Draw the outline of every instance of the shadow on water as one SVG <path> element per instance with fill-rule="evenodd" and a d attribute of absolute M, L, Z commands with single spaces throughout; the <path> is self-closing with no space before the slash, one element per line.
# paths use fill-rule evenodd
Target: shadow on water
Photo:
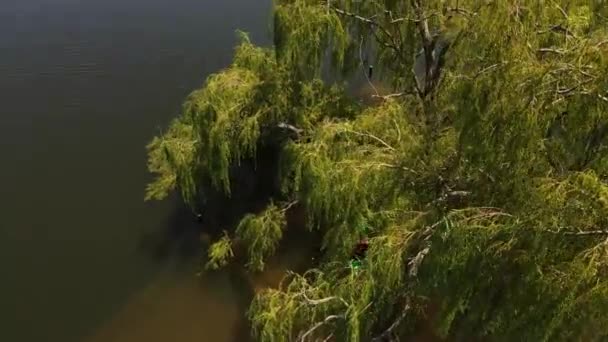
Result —
<path fill-rule="evenodd" d="M 189 208 L 183 205 L 176 205 L 163 228 L 158 231 L 142 233 L 139 243 L 139 250 L 144 254 L 156 261 L 161 262 L 173 259 L 185 261 L 190 261 L 200 253 L 201 245 L 199 238 L 201 232 L 201 228 L 194 218 Z"/>
<path fill-rule="evenodd" d="M 278 194 L 278 187 L 276 183 L 278 168 L 278 151 L 273 147 L 265 147 L 258 153 L 257 162 L 246 160 L 231 170 L 231 192 L 229 196 L 207 184 L 203 185 L 204 198 L 199 198 L 197 212 L 179 201 L 175 200 L 177 204 L 169 216 L 165 225 L 160 231 L 148 232 L 141 236 L 139 247 L 142 252 L 148 255 L 154 260 L 161 262 L 169 260 L 175 260 L 188 262 L 201 253 L 201 246 L 221 235 L 224 230 L 233 231 L 242 217 L 249 213 L 257 213 L 264 209 L 268 204 L 272 196 Z M 201 217 L 196 216 L 200 213 Z"/>
<path fill-rule="evenodd" d="M 236 260 L 226 268 L 215 272 L 204 272 L 198 277 L 194 276 L 200 268 L 210 242 L 222 234 L 224 230 L 231 232 L 245 214 L 259 212 L 267 206 L 272 196 L 277 194 L 276 178 L 278 166 L 277 151 L 266 148 L 261 150 L 256 164 L 246 161 L 232 171 L 232 196 L 227 197 L 218 192 L 207 192 L 204 205 L 200 209 L 203 214 L 201 223 L 188 207 L 182 204 L 177 204 L 161 230 L 141 236 L 139 247 L 141 252 L 157 262 L 168 266 L 166 271 L 161 274 L 145 288 L 131 298 L 121 310 L 96 332 L 89 341 L 94 342 L 185 341 L 252 342 L 246 312 L 256 292 L 265 288 L 278 286 L 287 270 L 300 271 L 311 264 L 311 259 L 319 240 L 314 235 L 305 233 L 303 211 L 297 205 L 289 210 L 287 228 L 277 253 L 267 261 L 265 272 L 249 273 L 244 266 L 245 260 L 242 248 L 235 247 Z"/>

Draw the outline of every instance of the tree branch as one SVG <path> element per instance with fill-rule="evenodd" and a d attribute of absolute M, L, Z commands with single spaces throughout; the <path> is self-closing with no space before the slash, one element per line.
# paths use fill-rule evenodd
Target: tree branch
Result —
<path fill-rule="evenodd" d="M 413 91 L 407 91 L 403 92 L 384 95 L 380 95 L 376 94 L 371 96 L 374 98 L 380 98 L 384 100 L 388 100 L 392 98 L 397 98 L 410 95 L 417 95 L 417 92 Z"/>
<path fill-rule="evenodd" d="M 418 175 L 419 173 L 413 169 L 402 166 L 392 164 L 384 163 L 379 163 L 375 165 L 385 167 L 399 169 L 409 172 L 413 174 Z"/>
<path fill-rule="evenodd" d="M 409 297 L 408 299 L 407 297 L 405 306 L 402 311 L 402 312 L 396 320 L 385 331 L 380 335 L 372 339 L 372 342 L 380 342 L 385 340 L 389 338 L 392 333 L 401 323 L 404 320 L 411 308 Z"/>
<path fill-rule="evenodd" d="M 603 45 L 608 44 L 608 39 L 606 40 L 604 40 L 598 43 L 598 45 L 597 43 L 595 47 L 598 48 L 602 47 Z"/>
<path fill-rule="evenodd" d="M 375 93 L 375 95 L 378 95 L 379 94 L 377 89 L 371 81 L 371 80 L 368 74 L 364 68 L 364 64 L 362 52 L 363 41 L 363 37 L 361 37 L 359 48 L 359 55 L 361 66 L 363 70 L 363 73 L 368 83 Z"/>
<path fill-rule="evenodd" d="M 567 53 L 567 51 L 562 49 L 548 48 L 541 48 L 537 50 L 539 51 L 537 52 L 544 53 L 552 53 L 556 54 L 563 55 Z"/>
<path fill-rule="evenodd" d="M 289 130 L 299 135 L 303 132 L 303 129 L 300 129 L 292 125 L 285 123 L 282 122 L 282 123 L 277 124 L 277 127 L 283 129 Z"/>
<path fill-rule="evenodd" d="M 394 37 L 392 35 L 387 29 L 374 20 L 370 18 L 366 18 L 357 14 L 346 11 L 335 7 L 331 7 L 335 12 L 341 15 L 349 17 L 357 20 L 367 24 L 373 28 L 377 28 L 389 39 L 391 43 L 388 43 L 377 36 L 373 30 L 372 30 L 378 43 L 382 44 L 398 52 L 400 51 L 399 47 L 395 43 Z"/>
<path fill-rule="evenodd" d="M 427 57 L 427 65 L 430 65 L 432 49 L 432 37 L 429 29 L 428 22 L 424 14 L 421 4 L 421 0 L 411 0 L 411 4 L 414 10 L 416 17 L 415 21 L 419 31 Z"/>
<path fill-rule="evenodd" d="M 336 296 L 332 296 L 320 299 L 315 299 L 317 300 L 310 299 L 306 294 L 304 290 L 301 294 L 309 305 L 318 305 L 323 304 L 329 302 L 333 300 L 337 300 L 341 301 L 344 305 L 348 307 L 349 305 L 345 300 L 341 298 Z"/>
<path fill-rule="evenodd" d="M 299 202 L 298 200 L 294 200 L 286 205 L 286 206 L 281 209 L 282 212 L 286 212 L 294 206 L 298 204 Z"/>
<path fill-rule="evenodd" d="M 328 315 L 324 320 L 317 323 L 310 328 L 310 329 L 303 333 L 301 333 L 299 338 L 298 339 L 299 341 L 304 342 L 306 338 L 316 330 L 322 326 L 331 322 L 331 321 L 344 318 L 344 315 Z"/>
<path fill-rule="evenodd" d="M 376 136 L 368 133 L 364 133 L 346 129 L 344 129 L 341 131 L 351 133 L 360 136 L 364 136 L 372 139 L 375 140 L 387 148 L 392 151 L 395 151 L 395 148 L 390 145 L 383 140 Z"/>
<path fill-rule="evenodd" d="M 423 261 L 426 256 L 430 251 L 430 246 L 426 247 L 420 251 L 418 253 L 408 264 L 409 268 L 409 273 L 408 271 L 409 276 L 413 278 L 417 277 L 418 271 Z"/>
<path fill-rule="evenodd" d="M 580 231 L 576 232 L 568 231 L 556 230 L 558 231 L 552 230 L 548 230 L 548 232 L 555 234 L 560 234 L 568 236 L 589 236 L 604 235 L 608 235 L 608 230 L 602 230 L 584 231 Z"/>

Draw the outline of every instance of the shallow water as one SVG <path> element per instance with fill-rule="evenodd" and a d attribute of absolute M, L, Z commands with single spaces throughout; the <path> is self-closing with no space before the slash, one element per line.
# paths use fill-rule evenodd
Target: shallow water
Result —
<path fill-rule="evenodd" d="M 150 178 L 145 165 L 145 145 L 179 110 L 182 100 L 192 89 L 201 85 L 207 75 L 229 65 L 238 28 L 251 32 L 254 42 L 268 44 L 270 1 L 230 0 L 3 0 L 0 4 L 0 154 L 0 271 L 0 341 L 82 341 L 86 336 L 97 341 L 134 341 L 183 333 L 183 340 L 202 331 L 217 341 L 230 340 L 234 324 L 241 315 L 235 290 L 223 290 L 222 276 L 193 281 L 198 242 L 192 220 L 171 199 L 161 203 L 143 203 L 144 186 Z"/>

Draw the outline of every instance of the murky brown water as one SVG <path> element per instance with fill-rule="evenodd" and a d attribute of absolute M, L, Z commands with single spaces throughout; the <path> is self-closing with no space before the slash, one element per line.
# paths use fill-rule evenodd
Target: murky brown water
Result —
<path fill-rule="evenodd" d="M 239 320 L 241 313 L 236 300 L 238 294 L 232 287 L 229 277 L 225 274 L 218 276 L 206 276 L 201 279 L 185 275 L 163 274 L 155 279 L 145 288 L 131 297 L 120 311 L 106 323 L 86 341 L 95 342 L 180 341 L 184 342 L 217 341 L 234 341 L 234 333 L 239 327 Z"/>
<path fill-rule="evenodd" d="M 300 268 L 308 263 L 312 255 L 310 249 L 311 241 L 300 240 L 289 243 L 282 252 L 270 260 L 264 272 L 250 274 L 237 264 L 223 271 L 203 273 L 199 278 L 192 273 L 165 271 L 152 281 L 148 286 L 132 296 L 116 314 L 89 337 L 85 342 L 154 342 L 177 341 L 183 342 L 198 341 L 234 341 L 245 342 L 250 340 L 245 312 L 250 301 L 255 292 L 268 287 L 277 287 L 287 271 Z"/>

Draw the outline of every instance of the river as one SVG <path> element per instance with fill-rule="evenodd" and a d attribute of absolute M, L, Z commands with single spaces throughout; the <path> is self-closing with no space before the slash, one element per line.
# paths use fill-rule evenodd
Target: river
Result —
<path fill-rule="evenodd" d="M 243 309 L 248 297 L 240 281 L 227 271 L 194 277 L 198 261 L 198 239 L 191 218 L 183 212 L 175 199 L 153 203 L 143 203 L 145 184 L 151 179 L 146 168 L 145 144 L 178 113 L 182 101 L 191 90 L 201 85 L 206 76 L 230 64 L 237 28 L 250 32 L 255 43 L 269 45 L 271 0 L 1 0 L 0 5 L 0 177 L 1 181 L 0 220 L 0 340 L 10 342 L 49 341 L 231 341 L 244 339 Z M 275 265 L 274 273 L 257 276 L 275 282 L 282 265 Z"/>

